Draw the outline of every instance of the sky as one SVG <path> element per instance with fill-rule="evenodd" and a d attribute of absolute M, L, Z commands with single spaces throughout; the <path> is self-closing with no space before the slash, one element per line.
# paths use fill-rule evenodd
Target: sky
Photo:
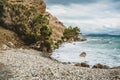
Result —
<path fill-rule="evenodd" d="M 67 26 L 76 26 L 80 27 L 82 33 L 85 34 L 95 34 L 93 33 L 100 34 L 107 34 L 120 35 L 120 0 L 45 0 L 45 1 L 47 5 L 47 11 L 54 15 L 56 17 L 61 21 Z"/>

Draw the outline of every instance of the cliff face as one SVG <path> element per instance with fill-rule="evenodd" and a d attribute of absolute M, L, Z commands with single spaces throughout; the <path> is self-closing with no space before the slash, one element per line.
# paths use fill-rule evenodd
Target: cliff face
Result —
<path fill-rule="evenodd" d="M 39 13 L 45 13 L 46 9 L 46 5 L 43 0 L 8 0 L 9 3 L 14 4 L 21 4 L 27 7 L 27 8 L 31 7 L 31 6 L 36 8 Z"/>
<path fill-rule="evenodd" d="M 49 12 L 45 12 L 45 14 L 44 15 L 48 18 L 49 22 L 49 27 L 52 29 L 53 33 L 51 37 L 52 37 L 52 39 L 56 41 L 56 40 L 60 40 L 63 35 L 63 34 L 65 27 L 62 22 L 59 21 L 56 17 L 52 16 Z"/>
<path fill-rule="evenodd" d="M 4 19 L 6 24 L 14 24 L 23 23 L 21 24 L 25 23 L 25 27 L 26 26 L 28 27 L 26 28 L 28 33 L 32 30 L 30 29 L 28 29 L 30 24 L 30 23 L 34 17 L 38 14 L 41 14 L 45 16 L 49 21 L 48 24 L 48 28 L 49 26 L 52 30 L 52 34 L 51 37 L 54 41 L 59 40 L 60 40 L 63 35 L 63 34 L 65 27 L 62 22 L 61 22 L 55 17 L 50 14 L 51 13 L 46 12 L 46 5 L 43 0 L 9 0 L 6 2 L 8 2 L 6 10 L 6 12 L 5 16 L 6 16 Z"/>

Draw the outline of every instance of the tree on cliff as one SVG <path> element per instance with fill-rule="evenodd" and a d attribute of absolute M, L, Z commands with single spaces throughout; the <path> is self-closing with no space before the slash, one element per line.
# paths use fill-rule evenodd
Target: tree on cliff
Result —
<path fill-rule="evenodd" d="M 40 50 L 46 52 L 50 52 L 52 50 L 51 45 L 52 45 L 52 41 L 51 41 L 50 37 L 52 33 L 52 32 L 48 27 L 47 25 L 43 25 L 40 30 L 40 35 L 41 33 L 40 38 Z"/>
<path fill-rule="evenodd" d="M 71 41 L 72 40 L 77 41 L 75 40 L 79 40 L 80 29 L 77 27 L 73 27 L 69 26 L 71 27 L 66 28 L 64 31 L 62 39 L 64 40 L 64 38 L 67 42 L 69 39 Z"/>

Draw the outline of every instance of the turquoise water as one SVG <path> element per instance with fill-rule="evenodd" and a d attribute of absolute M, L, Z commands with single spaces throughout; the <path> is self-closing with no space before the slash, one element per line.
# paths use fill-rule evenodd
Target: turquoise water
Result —
<path fill-rule="evenodd" d="M 103 35 L 98 36 L 97 34 L 97 36 L 93 35 L 94 36 L 86 36 L 87 40 L 88 41 L 81 42 L 65 43 L 61 45 L 59 49 L 55 50 L 52 55 L 52 57 L 53 57 L 58 60 L 62 62 L 85 62 L 85 61 L 92 66 L 95 64 L 99 63 L 111 66 L 111 67 L 116 66 L 120 66 L 120 36 L 111 36 L 107 35 L 103 36 Z M 81 52 L 86 52 L 87 54 L 88 55 L 84 58 L 83 58 L 79 56 Z"/>

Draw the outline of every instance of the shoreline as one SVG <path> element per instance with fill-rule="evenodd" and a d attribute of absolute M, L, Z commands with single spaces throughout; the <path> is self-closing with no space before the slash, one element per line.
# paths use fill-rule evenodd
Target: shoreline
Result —
<path fill-rule="evenodd" d="M 78 63 L 82 62 L 86 62 L 92 66 L 93 66 L 97 64 L 108 65 L 106 66 L 113 67 L 120 67 L 119 58 L 119 53 L 120 49 L 115 46 L 118 46 L 118 44 L 117 44 L 114 46 L 111 39 L 108 39 L 102 40 L 101 37 L 99 38 L 98 39 L 89 37 L 87 40 L 87 41 L 82 42 L 78 41 L 70 43 L 68 42 L 67 44 L 67 42 L 63 44 L 62 43 L 62 47 L 61 45 L 60 48 L 55 50 L 54 52 L 53 50 L 53 55 L 51 56 L 59 61 L 68 63 L 66 62 L 71 62 L 75 63 L 74 62 Z M 81 59 L 80 55 L 82 52 L 86 52 L 86 57 Z M 107 41 L 108 43 L 108 44 L 106 43 Z M 100 42 L 101 41 L 103 42 Z M 101 47 L 98 47 L 99 46 Z M 113 48 L 114 47 L 116 48 Z"/>
<path fill-rule="evenodd" d="M 8 70 L 10 70 L 9 76 L 10 75 L 12 76 L 7 80 L 14 80 L 14 79 L 18 80 L 22 79 L 23 80 L 44 80 L 42 79 L 49 80 L 57 80 L 55 79 L 64 80 L 96 80 L 113 80 L 117 78 L 119 79 L 120 77 L 120 69 L 94 69 L 82 67 L 71 65 L 73 64 L 64 64 L 60 62 L 47 58 L 42 56 L 42 52 L 37 51 L 32 49 L 24 49 L 20 48 L 22 49 L 12 49 L 0 52 L 0 63 L 2 63 L 6 66 Z"/>

